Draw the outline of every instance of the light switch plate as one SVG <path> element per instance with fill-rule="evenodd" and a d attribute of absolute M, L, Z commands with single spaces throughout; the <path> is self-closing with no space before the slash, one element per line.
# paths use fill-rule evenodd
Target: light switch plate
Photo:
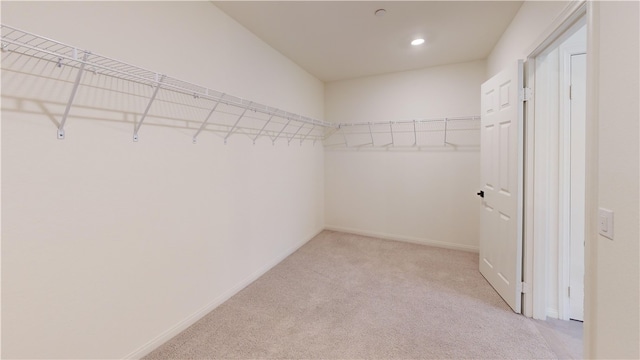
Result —
<path fill-rule="evenodd" d="M 612 240 L 614 235 L 613 220 L 613 211 L 608 209 L 599 208 L 598 217 L 598 228 L 599 234 Z"/>

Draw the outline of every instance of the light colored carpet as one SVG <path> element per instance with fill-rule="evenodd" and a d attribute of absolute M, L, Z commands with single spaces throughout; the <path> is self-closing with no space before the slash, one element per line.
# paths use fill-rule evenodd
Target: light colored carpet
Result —
<path fill-rule="evenodd" d="M 189 328 L 147 356 L 146 359 L 204 359 L 307 358 L 342 359 L 368 358 L 385 359 L 452 359 L 471 358 L 537 359 L 557 358 L 531 321 L 513 313 L 478 272 L 478 258 L 477 254 L 328 231 L 324 231 L 263 276 Z"/>
<path fill-rule="evenodd" d="M 540 320 L 531 320 L 554 352 L 561 359 L 583 359 L 583 323 L 579 321 L 568 321 L 548 318 L 544 321 Z"/>

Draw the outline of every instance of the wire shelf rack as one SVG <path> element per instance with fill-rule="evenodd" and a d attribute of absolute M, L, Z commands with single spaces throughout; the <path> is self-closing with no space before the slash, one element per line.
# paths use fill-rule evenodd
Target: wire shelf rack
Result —
<path fill-rule="evenodd" d="M 344 123 L 338 124 L 337 128 L 328 133 L 325 142 L 325 146 L 340 148 L 341 147 L 349 148 L 376 147 L 395 147 L 402 148 L 413 147 L 417 148 L 439 146 L 450 146 L 479 147 L 480 116 L 466 116 L 461 117 L 426 119 L 417 119 L 401 121 Z"/>
<path fill-rule="evenodd" d="M 133 115 L 134 121 L 133 141 L 138 141 L 140 129 L 146 120 L 152 118 L 156 124 L 178 119 L 195 130 L 192 137 L 194 144 L 202 131 L 213 131 L 222 136 L 225 142 L 234 134 L 242 133 L 250 137 L 254 142 L 260 137 L 269 136 L 274 144 L 278 139 L 285 139 L 289 143 L 299 139 L 301 144 L 304 140 L 322 141 L 327 128 L 336 128 L 335 124 L 290 112 L 211 89 L 126 63 L 106 56 L 100 55 L 0 23 L 2 60 L 2 70 L 65 82 L 64 89 L 53 94 L 58 104 L 63 103 L 59 93 L 67 93 L 66 104 L 58 122 L 57 138 L 65 139 L 65 125 L 73 107 L 86 108 L 96 108 L 96 102 L 107 102 L 116 98 L 121 102 L 107 107 L 113 110 L 117 109 Z M 124 101 L 125 95 L 131 98 Z M 129 105 L 123 107 L 123 101 Z"/>
<path fill-rule="evenodd" d="M 54 113 L 58 139 L 65 139 L 65 124 L 69 117 L 95 119 L 130 122 L 133 126 L 133 141 L 139 141 L 139 133 L 143 125 L 176 127 L 188 130 L 194 145 L 203 132 L 215 134 L 227 142 L 232 135 L 242 134 L 248 136 L 255 144 L 258 139 L 268 137 L 275 146 L 276 141 L 298 142 L 302 145 L 305 141 L 320 142 L 329 147 L 409 147 L 442 146 L 479 146 L 480 116 L 474 116 L 380 122 L 333 123 L 296 114 L 188 82 L 75 47 L 0 23 L 3 81 L 3 100 L 36 99 L 42 108 L 47 105 L 46 113 Z M 12 93 L 6 95 L 4 84 L 13 81 L 21 82 Z"/>

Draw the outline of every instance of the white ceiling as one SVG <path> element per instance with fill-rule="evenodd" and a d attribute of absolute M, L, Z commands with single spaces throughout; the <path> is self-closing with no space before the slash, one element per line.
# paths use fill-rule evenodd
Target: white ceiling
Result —
<path fill-rule="evenodd" d="M 281 53 L 321 80 L 326 82 L 372 75 L 482 59 L 487 57 L 523 2 L 521 1 L 260 1 L 214 1 L 215 5 Z M 410 40 L 421 36 L 427 40 L 424 45 L 416 47 L 410 45 Z M 374 16 L 374 12 L 381 8 L 387 9 L 383 17 Z"/>

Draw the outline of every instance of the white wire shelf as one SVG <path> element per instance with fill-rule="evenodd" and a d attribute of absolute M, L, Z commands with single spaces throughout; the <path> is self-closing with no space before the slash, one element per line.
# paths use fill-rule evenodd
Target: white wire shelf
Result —
<path fill-rule="evenodd" d="M 299 141 L 301 146 L 305 141 L 321 141 L 325 146 L 354 148 L 371 147 L 479 146 L 479 116 L 380 122 L 333 123 L 292 113 L 171 77 L 5 25 L 0 23 L 3 79 L 3 99 L 19 103 L 29 99 L 55 118 L 58 139 L 65 139 L 65 126 L 68 118 L 75 118 L 130 122 L 133 126 L 133 140 L 138 141 L 142 125 L 175 127 L 189 130 L 193 144 L 203 132 L 218 135 L 226 144 L 231 135 L 242 134 L 248 136 L 255 144 L 258 139 L 268 137 L 274 145 L 278 141 Z M 5 92 L 5 83 L 19 82 L 18 90 Z"/>
<path fill-rule="evenodd" d="M 212 131 L 224 136 L 225 144 L 229 137 L 237 133 L 242 133 L 252 138 L 254 142 L 260 137 L 269 136 L 274 144 L 278 139 L 286 139 L 290 144 L 294 139 L 302 142 L 308 140 L 324 140 L 325 128 L 336 128 L 335 124 L 289 112 L 181 80 L 40 36 L 0 23 L 1 34 L 2 70 L 65 82 L 69 90 L 64 111 L 58 124 L 57 137 L 64 140 L 66 122 L 73 107 L 95 108 L 95 103 L 90 103 L 86 94 L 82 100 L 79 90 L 86 92 L 100 92 L 113 98 L 115 94 L 132 96 L 138 109 L 127 108 L 125 112 L 135 114 L 133 140 L 138 141 L 138 133 L 146 119 L 175 119 L 182 120 L 195 130 L 192 139 L 194 144 L 202 131 Z M 60 105 L 59 94 L 55 94 L 57 104 Z"/>
<path fill-rule="evenodd" d="M 480 116 L 459 117 L 428 119 L 418 119 L 399 121 L 342 123 L 329 133 L 325 140 L 325 146 L 332 147 L 356 148 L 369 147 L 396 147 L 400 148 L 413 147 L 417 148 L 439 146 L 479 147 Z"/>

